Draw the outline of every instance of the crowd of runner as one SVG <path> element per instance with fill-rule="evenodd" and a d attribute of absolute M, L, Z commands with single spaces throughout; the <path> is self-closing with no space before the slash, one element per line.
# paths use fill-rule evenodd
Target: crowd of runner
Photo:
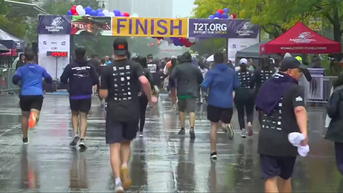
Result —
<path fill-rule="evenodd" d="M 115 191 L 122 192 L 132 184 L 129 174 L 128 164 L 131 153 L 130 142 L 138 135 L 143 136 L 146 110 L 149 104 L 153 105 L 157 103 L 160 90 L 164 89 L 168 90 L 174 108 L 178 110 L 181 128 L 177 134 L 185 136 L 187 128 L 191 141 L 196 139 L 195 114 L 197 104 L 207 100 L 207 117 L 211 124 L 210 133 L 211 145 L 210 158 L 214 160 L 218 159 L 216 147 L 217 139 L 217 132 L 220 126 L 226 133 L 231 141 L 234 137 L 234 130 L 232 123 L 233 108 L 236 108 L 242 138 L 253 135 L 253 113 L 258 113 L 260 127 L 259 134 L 258 150 L 266 192 L 291 192 L 291 178 L 297 155 L 306 156 L 309 150 L 307 143 L 307 117 L 305 105 L 305 97 L 306 89 L 297 83 L 304 79 L 308 83 L 311 78 L 300 58 L 286 55 L 279 65 L 275 65 L 275 61 L 266 58 L 258 68 L 252 66 L 250 61 L 243 57 L 235 67 L 230 63 L 226 63 L 223 53 L 215 53 L 213 65 L 209 65 L 204 61 L 195 62 L 190 53 L 186 52 L 179 56 L 157 60 L 151 55 L 145 57 L 139 56 L 131 58 L 127 41 L 118 37 L 113 44 L 113 58 L 106 57 L 100 60 L 95 53 L 89 61 L 86 60 L 86 50 L 78 47 L 75 51 L 76 59 L 65 68 L 60 78 L 61 82 L 69 85 L 69 95 L 74 135 L 70 145 L 75 147 L 78 143 L 81 149 L 86 149 L 87 116 L 91 108 L 93 89 L 96 85 L 100 101 L 107 100 L 106 130 L 105 134 L 106 142 L 110 147 L 110 161 L 115 179 Z M 52 83 L 52 78 L 44 68 L 34 63 L 34 51 L 26 50 L 25 54 L 26 64 L 19 68 L 13 79 L 14 84 L 22 83 L 22 90 L 20 94 L 20 105 L 22 112 L 22 119 L 23 143 L 28 143 L 28 128 L 34 127 L 38 122 L 43 101 L 42 78 L 48 83 Z M 189 129 L 185 126 L 186 113 L 189 114 Z M 341 163 L 342 159 L 336 162 Z M 336 113 L 332 110 L 331 114 Z"/>

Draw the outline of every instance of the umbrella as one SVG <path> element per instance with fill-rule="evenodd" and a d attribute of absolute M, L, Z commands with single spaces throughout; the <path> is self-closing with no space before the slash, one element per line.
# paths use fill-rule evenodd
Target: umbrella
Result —
<path fill-rule="evenodd" d="M 6 53 L 11 51 L 6 47 L 4 45 L 0 44 L 0 53 Z"/>

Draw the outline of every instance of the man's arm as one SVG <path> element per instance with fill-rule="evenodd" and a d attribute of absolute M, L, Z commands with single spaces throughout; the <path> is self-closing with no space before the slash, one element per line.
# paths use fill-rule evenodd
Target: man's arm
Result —
<path fill-rule="evenodd" d="M 213 76 L 211 71 L 209 71 L 206 76 L 202 84 L 202 86 L 204 89 L 208 89 L 211 85 L 213 80 Z"/>
<path fill-rule="evenodd" d="M 152 98 L 152 93 L 151 86 L 148 79 L 147 78 L 144 74 L 144 72 L 142 66 L 138 64 L 135 64 L 135 71 L 136 75 L 141 83 L 142 85 L 143 90 L 149 101 L 150 103 Z"/>
<path fill-rule="evenodd" d="M 177 79 L 178 70 L 178 66 L 175 66 L 172 71 L 170 75 L 171 78 L 173 79 Z"/>
<path fill-rule="evenodd" d="M 45 70 L 47 69 L 43 69 L 43 77 L 46 83 L 51 84 L 52 82 L 52 78 L 50 74 Z"/>
<path fill-rule="evenodd" d="M 253 89 L 257 84 L 260 80 L 260 75 L 259 71 L 255 70 L 253 74 L 250 79 L 250 88 Z"/>
<path fill-rule="evenodd" d="M 68 82 L 69 77 L 70 79 L 71 68 L 69 63 L 65 68 L 60 78 L 60 80 L 61 82 L 67 84 Z"/>
<path fill-rule="evenodd" d="M 91 73 L 90 71 L 91 75 L 91 76 L 93 84 L 94 85 L 98 85 L 99 83 L 99 79 L 98 74 L 96 70 L 96 68 L 91 67 Z"/>
<path fill-rule="evenodd" d="M 235 90 L 239 88 L 240 87 L 240 83 L 236 72 L 234 72 L 233 75 L 233 89 Z"/>
<path fill-rule="evenodd" d="M 100 85 L 99 94 L 102 99 L 106 98 L 108 95 L 108 91 L 110 83 L 109 84 L 111 76 L 109 76 L 111 72 L 107 66 L 105 67 L 103 68 L 105 68 L 102 72 L 100 78 L 101 76 Z"/>
<path fill-rule="evenodd" d="M 22 68 L 18 68 L 18 70 L 17 70 L 15 75 L 13 76 L 12 81 L 13 84 L 17 85 L 21 79 L 22 75 Z"/>
<path fill-rule="evenodd" d="M 293 91 L 292 96 L 291 94 L 292 100 L 292 104 L 294 108 L 294 112 L 296 117 L 297 123 L 299 127 L 300 131 L 306 138 L 307 140 L 307 123 L 308 119 L 306 110 L 305 106 L 305 102 L 304 93 L 301 87 L 299 86 L 297 86 Z M 305 144 L 303 145 L 308 145 L 306 144 Z"/>

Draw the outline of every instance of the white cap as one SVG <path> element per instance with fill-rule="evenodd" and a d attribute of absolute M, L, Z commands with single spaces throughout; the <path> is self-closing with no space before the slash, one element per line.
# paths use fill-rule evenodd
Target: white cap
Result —
<path fill-rule="evenodd" d="M 291 57 L 293 56 L 289 53 L 286 53 L 284 56 L 284 58 Z"/>
<path fill-rule="evenodd" d="M 243 64 L 247 65 L 248 64 L 248 60 L 244 58 L 242 58 L 239 63 L 239 64 Z"/>

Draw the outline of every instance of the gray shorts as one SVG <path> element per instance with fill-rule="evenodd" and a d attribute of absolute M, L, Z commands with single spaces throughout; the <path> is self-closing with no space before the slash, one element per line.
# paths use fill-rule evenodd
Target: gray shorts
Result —
<path fill-rule="evenodd" d="M 180 112 L 184 112 L 186 111 L 190 113 L 191 112 L 195 112 L 196 108 L 196 103 L 197 99 L 195 98 L 187 98 L 185 99 L 178 99 L 178 108 Z"/>

